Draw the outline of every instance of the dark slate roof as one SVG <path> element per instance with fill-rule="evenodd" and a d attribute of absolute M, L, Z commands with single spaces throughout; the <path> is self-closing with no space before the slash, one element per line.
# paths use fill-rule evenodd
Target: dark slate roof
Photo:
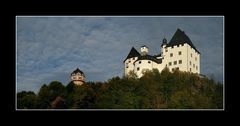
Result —
<path fill-rule="evenodd" d="M 74 73 L 76 74 L 77 73 L 81 73 L 83 75 L 85 74 L 78 68 L 72 72 L 71 75 Z"/>
<path fill-rule="evenodd" d="M 132 48 L 128 55 L 124 61 L 125 63 L 125 60 L 130 59 L 128 58 L 136 57 L 140 56 L 140 54 L 133 46 Z"/>
<path fill-rule="evenodd" d="M 184 32 L 185 31 L 183 31 L 179 29 L 177 29 L 177 30 L 170 41 L 167 45 L 166 47 L 170 47 L 176 45 L 178 45 L 186 43 L 188 44 L 193 48 L 199 53 L 200 53 L 195 47 L 189 38 Z"/>
<path fill-rule="evenodd" d="M 145 45 L 144 45 L 142 46 L 140 47 L 145 47 L 149 48 Z"/>
<path fill-rule="evenodd" d="M 162 62 L 162 59 L 157 59 L 156 56 L 146 55 L 142 55 L 144 56 L 139 56 L 138 58 L 134 63 L 137 61 L 142 60 L 150 60 L 155 62 L 159 64 L 163 63 Z"/>

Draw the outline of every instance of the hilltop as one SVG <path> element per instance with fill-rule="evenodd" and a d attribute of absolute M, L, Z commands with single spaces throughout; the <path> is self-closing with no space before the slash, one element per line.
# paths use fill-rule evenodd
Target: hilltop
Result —
<path fill-rule="evenodd" d="M 223 109 L 223 84 L 217 83 L 213 80 L 188 72 L 183 72 L 176 70 L 170 73 L 168 69 L 164 69 L 160 74 L 156 68 L 151 71 L 146 71 L 140 79 L 132 72 L 129 76 L 121 78 L 119 77 L 114 77 L 105 82 L 87 82 L 80 86 L 76 85 L 71 82 L 65 86 L 60 81 L 53 81 L 47 85 L 46 83 L 42 86 L 37 94 L 31 91 L 23 91 L 17 93 L 17 108 L 20 109 Z"/>

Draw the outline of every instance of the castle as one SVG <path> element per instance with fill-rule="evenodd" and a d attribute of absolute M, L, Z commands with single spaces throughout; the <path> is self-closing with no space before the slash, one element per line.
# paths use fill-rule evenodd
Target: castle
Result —
<path fill-rule="evenodd" d="M 77 85 L 83 85 L 81 84 L 85 83 L 85 75 L 81 70 L 80 71 L 78 67 L 77 69 L 72 72 L 70 78 L 73 83 Z"/>
<path fill-rule="evenodd" d="M 181 71 L 185 71 L 200 74 L 200 53 L 195 47 L 189 38 L 185 33 L 185 32 L 179 29 L 177 29 L 177 30 L 171 39 L 168 44 L 166 37 L 163 39 L 160 48 L 161 52 L 157 55 L 153 55 L 153 56 L 148 54 L 148 47 L 144 45 L 140 49 L 140 53 L 133 47 L 124 61 L 124 75 L 127 76 L 131 70 L 132 71 L 139 77 L 142 77 L 145 71 L 154 69 L 154 68 L 159 70 L 160 73 L 165 67 L 168 67 L 171 72 L 177 69 Z"/>

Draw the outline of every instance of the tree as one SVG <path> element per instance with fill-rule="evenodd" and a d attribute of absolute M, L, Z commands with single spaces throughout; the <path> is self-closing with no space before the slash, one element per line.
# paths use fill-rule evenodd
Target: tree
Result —
<path fill-rule="evenodd" d="M 51 108 L 51 104 L 50 103 L 55 100 L 58 96 L 65 98 L 67 93 L 67 92 L 64 85 L 61 84 L 63 83 L 56 81 L 52 81 L 48 86 L 45 84 L 42 86 L 38 94 L 38 101 L 39 99 L 38 106 L 40 108 Z"/>
<path fill-rule="evenodd" d="M 219 109 L 223 108 L 223 85 L 207 78 L 200 78 L 198 74 L 194 74 L 189 72 L 183 72 L 176 70 L 171 73 L 167 67 L 161 73 L 156 69 L 151 70 L 144 72 L 143 76 L 139 79 L 132 71 L 129 76 L 121 78 L 119 77 L 114 77 L 105 82 L 87 82 L 82 85 L 75 85 L 72 81 L 65 87 L 61 82 L 53 81 L 48 85 L 44 84 L 37 95 L 33 92 L 29 91 L 29 92 L 24 91 L 17 93 L 17 104 L 19 109 L 39 108 L 46 109 L 50 108 L 57 109 L 71 108 L 80 109 L 96 109 L 94 108 L 103 109 L 173 109 L 210 109 L 214 108 Z"/>
<path fill-rule="evenodd" d="M 24 91 L 17 93 L 17 108 L 20 109 L 32 109 L 36 108 L 36 106 L 37 98 L 35 93 L 31 91 L 25 92 L 27 91 Z"/>
<path fill-rule="evenodd" d="M 130 71 L 129 71 L 128 75 L 125 77 L 132 79 L 137 79 L 138 77 L 136 73 L 132 70 Z"/>

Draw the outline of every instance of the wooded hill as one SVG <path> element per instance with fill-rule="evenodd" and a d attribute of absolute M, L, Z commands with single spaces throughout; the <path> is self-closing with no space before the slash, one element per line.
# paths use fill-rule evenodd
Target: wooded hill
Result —
<path fill-rule="evenodd" d="M 80 86 L 75 85 L 71 82 L 65 86 L 61 82 L 53 81 L 49 85 L 44 84 L 36 95 L 33 91 L 23 91 L 17 93 L 17 108 L 20 109 L 223 109 L 223 84 L 217 83 L 211 79 L 200 77 L 199 75 L 186 72 L 182 72 L 177 70 L 172 73 L 166 68 L 161 73 L 156 69 L 147 72 L 139 80 L 133 72 L 127 77 L 120 78 L 118 77 L 114 77 L 106 82 L 87 82 Z"/>

